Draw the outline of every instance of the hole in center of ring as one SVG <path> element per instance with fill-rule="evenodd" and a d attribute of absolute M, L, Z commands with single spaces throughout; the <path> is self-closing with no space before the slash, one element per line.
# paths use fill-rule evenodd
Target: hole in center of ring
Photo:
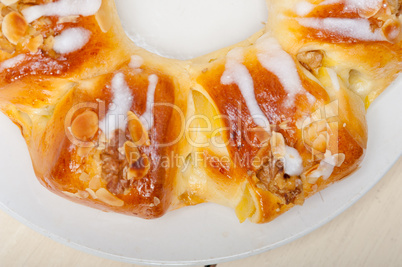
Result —
<path fill-rule="evenodd" d="M 137 45 L 146 49 L 151 52 L 167 57 L 185 60 L 197 57 L 237 43 L 246 39 L 264 27 L 267 17 L 267 8 L 265 0 L 153 0 L 115 0 L 120 18 L 125 32 Z"/>

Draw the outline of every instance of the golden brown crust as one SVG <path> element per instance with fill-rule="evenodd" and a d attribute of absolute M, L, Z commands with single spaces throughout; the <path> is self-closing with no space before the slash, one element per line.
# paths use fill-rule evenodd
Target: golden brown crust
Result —
<path fill-rule="evenodd" d="M 0 47 L 0 109 L 21 128 L 29 148 L 36 174 L 42 184 L 53 192 L 76 202 L 101 209 L 147 218 L 156 218 L 173 209 L 205 202 L 214 202 L 233 208 L 241 222 L 247 219 L 264 224 L 357 169 L 364 156 L 367 142 L 366 108 L 401 71 L 401 52 L 399 6 L 385 5 L 380 7 L 372 6 L 364 10 L 346 9 L 343 1 L 329 5 L 320 5 L 321 1 L 311 1 L 313 8 L 302 16 L 295 7 L 301 0 L 267 1 L 271 12 L 281 15 L 270 15 L 266 29 L 239 44 L 190 61 L 179 61 L 162 58 L 137 47 L 128 40 L 122 29 L 112 0 L 103 0 L 99 10 L 90 16 L 44 16 L 31 22 L 22 15 L 26 8 L 58 1 L 20 1 L 8 7 L 0 4 L 3 17 Z M 384 40 L 363 40 L 355 36 L 300 25 L 299 19 L 364 19 L 383 35 Z M 67 52 L 55 46 L 55 41 L 72 28 L 81 32 L 82 46 Z M 276 56 L 288 67 L 277 66 L 293 84 L 290 88 L 280 71 L 270 69 L 264 58 Z M 264 128 L 252 117 L 251 111 L 259 110 L 270 126 Z M 109 131 L 108 124 L 119 121 L 119 125 Z M 245 85 L 251 81 L 253 92 Z M 292 92 L 299 82 L 302 88 Z M 276 49 L 276 54 L 269 54 L 270 49 Z M 232 71 L 239 79 L 230 77 Z"/>
<path fill-rule="evenodd" d="M 401 69 L 401 40 L 402 35 L 400 11 L 399 5 L 393 1 L 372 1 L 380 4 L 364 9 L 354 9 L 346 6 L 345 1 L 340 1 L 325 5 L 323 1 L 307 1 L 313 4 L 313 8 L 307 12 L 296 14 L 297 6 L 303 2 L 299 0 L 291 0 L 287 1 L 267 1 L 270 13 L 267 25 L 267 29 L 275 36 L 286 51 L 295 55 L 308 51 L 321 51 L 325 56 L 323 60 L 323 66 L 333 68 L 351 90 L 358 94 L 364 101 L 367 108 L 397 76 Z M 325 26 L 317 27 L 317 22 L 304 24 L 302 19 L 329 19 L 334 19 Z M 343 34 L 348 31 L 348 27 L 352 27 L 351 34 Z M 373 41 L 369 38 L 376 38 L 380 40 Z M 361 27 L 361 34 L 358 33 Z"/>
<path fill-rule="evenodd" d="M 315 104 L 311 106 L 305 94 L 296 97 L 295 104 L 290 108 L 285 108 L 283 104 L 286 100 L 287 94 L 277 77 L 265 69 L 257 60 L 255 51 L 252 47 L 248 52 L 244 64 L 250 73 L 253 80 L 255 93 L 261 108 L 271 125 L 271 130 L 283 136 L 286 145 L 296 148 L 302 156 L 304 169 L 308 170 L 319 164 L 322 158 L 319 154 L 323 154 L 329 149 L 345 156 L 343 164 L 335 168 L 330 179 L 319 179 L 312 184 L 307 183 L 308 177 L 302 178 L 303 190 L 297 193 L 302 195 L 301 199 L 306 198 L 355 170 L 360 163 L 366 147 L 367 135 L 364 116 L 365 112 L 364 108 L 359 110 L 355 106 L 362 106 L 362 101 L 357 97 L 342 94 L 332 100 L 328 94 L 317 82 L 309 78 L 299 68 L 299 73 L 304 88 L 318 100 Z M 253 163 L 256 157 L 269 155 L 271 148 L 264 150 L 264 141 L 259 138 L 261 131 L 255 131 L 258 126 L 253 122 L 250 114 L 241 92 L 236 84 L 226 85 L 221 84 L 221 78 L 225 69 L 225 62 L 217 61 L 202 69 L 196 79 L 210 96 L 219 113 L 223 115 L 223 123 L 225 130 L 223 136 L 228 145 L 227 147 L 231 162 L 222 174 L 227 174 L 231 179 L 226 180 L 226 187 L 240 186 L 244 183 L 248 184 L 248 189 L 252 195 L 254 203 L 260 206 L 256 209 L 260 214 L 254 216 L 253 221 L 262 223 L 269 221 L 295 204 L 296 199 L 289 196 L 290 200 L 278 193 L 276 186 L 258 178 L 261 169 L 256 169 Z M 298 128 L 298 123 L 324 106 L 329 106 L 337 99 L 336 106 L 339 110 L 335 117 L 323 118 L 325 122 L 331 123 L 331 129 L 337 132 L 326 141 L 323 148 L 313 151 L 316 137 L 308 137 L 309 127 L 315 126 L 314 123 L 306 125 L 302 128 Z M 211 179 L 223 179 L 218 175 L 210 175 Z M 362 119 L 361 124 L 355 122 L 359 121 L 356 116 Z M 218 164 L 218 168 L 222 165 Z M 210 166 L 206 168 L 214 168 Z"/>

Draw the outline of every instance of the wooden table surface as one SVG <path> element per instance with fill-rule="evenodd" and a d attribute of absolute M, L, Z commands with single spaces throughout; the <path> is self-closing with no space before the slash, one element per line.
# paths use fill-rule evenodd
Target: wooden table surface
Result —
<path fill-rule="evenodd" d="M 366 195 L 353 206 L 331 222 L 310 234 L 292 243 L 260 255 L 249 258 L 227 263 L 218 264 L 219 267 L 289 266 L 402 266 L 402 157 L 383 179 Z M 41 235 L 28 228 L 0 210 L 0 266 L 56 266 L 60 267 L 81 266 L 136 266 L 112 261 L 84 253 L 60 244 Z"/>

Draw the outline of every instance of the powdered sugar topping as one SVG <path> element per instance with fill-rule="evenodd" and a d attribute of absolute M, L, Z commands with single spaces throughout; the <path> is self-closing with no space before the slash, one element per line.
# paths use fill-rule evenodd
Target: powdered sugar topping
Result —
<path fill-rule="evenodd" d="M 344 4 L 345 10 L 356 11 L 365 11 L 378 10 L 381 6 L 384 0 L 325 0 L 319 4 L 315 5 L 307 1 L 301 1 L 296 4 L 294 9 L 297 15 L 302 16 L 306 16 L 311 12 L 318 6 L 322 6 L 338 4 Z"/>
<path fill-rule="evenodd" d="M 309 13 L 313 11 L 316 6 L 315 5 L 310 3 L 306 1 L 300 1 L 302 2 L 298 2 L 295 7 L 295 11 L 298 16 L 305 16 L 309 14 Z"/>
<path fill-rule="evenodd" d="M 0 71 L 4 71 L 3 70 L 12 68 L 24 61 L 26 59 L 26 55 L 25 54 L 21 54 L 14 57 L 4 61 L 0 64 Z"/>
<path fill-rule="evenodd" d="M 142 57 L 137 55 L 132 55 L 131 58 L 131 62 L 130 60 L 129 66 L 130 68 L 137 69 L 141 67 L 143 65 L 144 61 Z"/>
<path fill-rule="evenodd" d="M 345 4 L 346 8 L 358 10 L 372 10 L 377 8 L 377 7 L 382 5 L 383 1 L 384 0 L 345 0 Z"/>
<path fill-rule="evenodd" d="M 41 5 L 32 6 L 25 9 L 22 12 L 24 16 L 28 23 L 30 23 L 35 20 L 43 16 L 67 16 L 78 15 L 87 16 L 94 15 L 98 11 L 101 6 L 102 0 L 59 0 L 59 1 Z"/>
<path fill-rule="evenodd" d="M 302 174 L 303 170 L 303 161 L 298 151 L 294 148 L 287 146 L 286 147 L 286 152 L 284 160 L 284 169 L 285 173 L 291 176 L 298 176 Z"/>
<path fill-rule="evenodd" d="M 54 51 L 60 54 L 66 54 L 74 52 L 82 48 L 87 44 L 89 40 L 91 35 L 90 31 L 80 27 L 76 27 L 78 28 L 70 28 L 65 30 L 59 35 L 54 38 L 54 45 L 53 47 Z"/>

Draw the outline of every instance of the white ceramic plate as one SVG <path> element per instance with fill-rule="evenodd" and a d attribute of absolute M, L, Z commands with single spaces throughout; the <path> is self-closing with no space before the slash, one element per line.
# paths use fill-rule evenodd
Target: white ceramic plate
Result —
<path fill-rule="evenodd" d="M 298 238 L 325 224 L 349 207 L 374 186 L 401 155 L 402 143 L 400 136 L 402 129 L 402 106 L 400 102 L 402 98 L 402 79 L 399 79 L 373 104 L 368 113 L 369 131 L 370 136 L 366 159 L 358 172 L 308 200 L 303 207 L 297 207 L 269 224 L 257 225 L 249 223 L 239 224 L 232 210 L 212 204 L 206 204 L 174 211 L 157 220 L 149 221 L 122 215 L 103 212 L 70 202 L 51 193 L 41 186 L 34 176 L 26 146 L 18 129 L 4 115 L 0 114 L 0 207 L 14 217 L 35 230 L 55 240 L 80 250 L 116 260 L 140 264 L 177 265 L 196 265 L 209 264 L 238 259 L 260 253 L 282 245 Z M 251 0 L 226 0 L 219 4 L 214 0 L 204 2 L 222 10 L 242 13 L 243 5 Z M 192 49 L 166 50 L 162 53 L 175 57 L 190 57 L 216 48 L 200 46 Z M 130 1 L 140 9 L 156 5 L 154 10 L 177 12 L 175 8 L 163 9 L 163 1 L 118 0 L 120 4 Z M 175 4 L 184 8 L 178 13 L 188 14 L 188 10 L 196 1 L 171 1 Z M 261 26 L 246 24 L 243 39 Z M 217 48 L 238 41 L 223 35 Z M 207 7 L 197 1 L 199 14 L 205 14 Z M 251 13 L 243 17 L 255 22 L 256 17 Z M 154 48 L 164 43 L 162 33 Z M 148 37 L 142 37 L 145 45 L 153 42 Z M 177 43 L 183 38 L 193 39 L 186 35 L 177 39 Z M 264 1 L 253 0 L 256 5 Z M 225 19 L 225 14 L 215 19 Z M 170 16 L 164 16 L 165 21 Z"/>

